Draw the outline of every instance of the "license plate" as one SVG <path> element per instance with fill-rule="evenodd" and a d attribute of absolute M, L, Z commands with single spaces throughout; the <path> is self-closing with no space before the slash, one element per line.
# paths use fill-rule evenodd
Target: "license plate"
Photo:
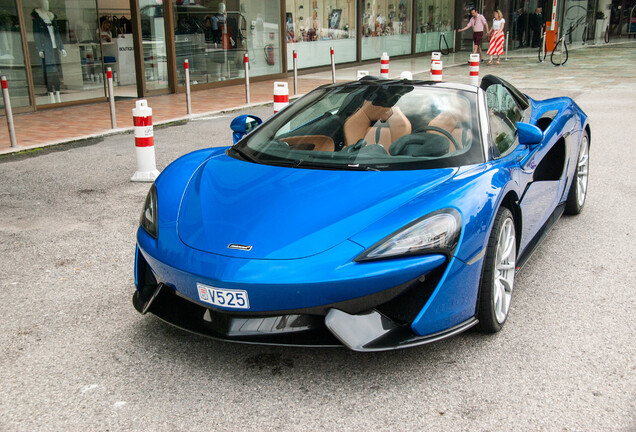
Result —
<path fill-rule="evenodd" d="M 199 299 L 203 302 L 221 307 L 240 309 L 250 309 L 247 291 L 243 290 L 224 289 L 201 284 L 197 284 Z"/>

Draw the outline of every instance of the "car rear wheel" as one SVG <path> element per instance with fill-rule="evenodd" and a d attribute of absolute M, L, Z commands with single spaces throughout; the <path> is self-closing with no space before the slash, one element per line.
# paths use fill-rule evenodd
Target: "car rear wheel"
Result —
<path fill-rule="evenodd" d="M 565 214 L 575 215 L 581 213 L 582 210 L 585 203 L 587 193 L 589 169 L 589 137 L 586 131 L 581 140 L 580 148 L 577 163 L 577 169 L 575 178 L 573 180 L 568 196 L 565 209 Z"/>
<path fill-rule="evenodd" d="M 485 333 L 495 333 L 501 329 L 507 318 L 511 301 L 515 275 L 517 251 L 516 246 L 516 234 L 513 216 L 510 210 L 502 206 L 498 211 L 490 237 L 486 252 L 477 308 L 477 315 L 480 330 Z"/>

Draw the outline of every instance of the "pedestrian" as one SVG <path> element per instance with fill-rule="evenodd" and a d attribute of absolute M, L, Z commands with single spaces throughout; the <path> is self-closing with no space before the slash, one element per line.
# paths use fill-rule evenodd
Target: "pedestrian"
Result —
<path fill-rule="evenodd" d="M 467 26 L 463 28 L 458 30 L 458 32 L 464 31 L 473 26 L 473 41 L 474 45 L 473 52 L 475 53 L 479 53 L 481 62 L 483 59 L 481 45 L 481 41 L 483 37 L 484 27 L 485 27 L 487 33 L 489 33 L 489 29 L 487 21 L 483 15 L 479 14 L 475 8 L 472 8 L 470 12 L 472 16 L 469 21 Z"/>
<path fill-rule="evenodd" d="M 540 44 L 541 36 L 543 32 L 544 23 L 544 19 L 542 13 L 542 8 L 537 6 L 535 13 L 530 16 L 530 28 L 532 31 L 532 48 L 538 48 Z"/>
<path fill-rule="evenodd" d="M 518 16 L 516 22 L 517 35 L 517 39 L 519 43 L 519 48 L 524 48 L 527 44 L 527 36 L 526 38 L 528 19 L 528 15 L 522 7 L 518 12 Z"/>
<path fill-rule="evenodd" d="M 504 32 L 505 20 L 501 11 L 498 8 L 494 13 L 493 24 L 491 29 L 492 33 L 490 40 L 489 47 L 487 53 L 490 57 L 490 58 L 487 64 L 492 64 L 494 55 L 498 56 L 495 64 L 500 65 L 500 58 L 503 54 L 504 36 Z"/>

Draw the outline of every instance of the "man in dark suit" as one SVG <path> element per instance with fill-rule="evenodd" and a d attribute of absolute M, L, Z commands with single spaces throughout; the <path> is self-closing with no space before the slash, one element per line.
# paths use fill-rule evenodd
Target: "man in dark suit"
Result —
<path fill-rule="evenodd" d="M 544 19 L 542 13 L 542 7 L 537 7 L 535 13 L 530 16 L 530 27 L 532 31 L 532 48 L 538 48 L 540 44 L 541 36 L 543 32 L 544 24 Z"/>
<path fill-rule="evenodd" d="M 528 15 L 523 8 L 519 9 L 516 23 L 517 39 L 519 43 L 519 48 L 525 47 L 528 43 L 527 41 Z"/>

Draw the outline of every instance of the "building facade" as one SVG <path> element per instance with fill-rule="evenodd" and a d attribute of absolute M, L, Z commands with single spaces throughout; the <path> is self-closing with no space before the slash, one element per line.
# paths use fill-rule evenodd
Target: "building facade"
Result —
<path fill-rule="evenodd" d="M 283 77 L 292 69 L 293 51 L 297 52 L 299 69 L 321 68 L 330 65 L 330 48 L 334 47 L 337 64 L 354 64 L 376 59 L 385 51 L 391 56 L 409 56 L 443 49 L 471 49 L 470 32 L 458 33 L 453 32 L 467 23 L 470 8 L 474 5 L 491 21 L 494 8 L 502 9 L 512 35 L 511 50 L 521 46 L 529 37 L 531 17 L 526 12 L 535 10 L 540 0 L 409 0 L 0 0 L 0 74 L 8 77 L 14 113 L 106 100 L 107 87 L 104 77 L 106 68 L 112 68 L 116 97 L 139 97 L 184 91 L 184 60 L 188 58 L 192 90 L 238 83 L 244 78 L 244 53 L 250 56 L 250 76 L 254 79 Z M 582 38 L 582 32 L 594 32 L 589 26 L 608 28 L 605 23 L 592 19 L 598 10 L 606 10 L 607 25 L 620 32 L 623 27 L 614 17 L 628 11 L 635 0 L 560 0 L 559 15 L 575 41 Z M 543 17 L 549 17 L 552 10 L 543 10 Z"/>

